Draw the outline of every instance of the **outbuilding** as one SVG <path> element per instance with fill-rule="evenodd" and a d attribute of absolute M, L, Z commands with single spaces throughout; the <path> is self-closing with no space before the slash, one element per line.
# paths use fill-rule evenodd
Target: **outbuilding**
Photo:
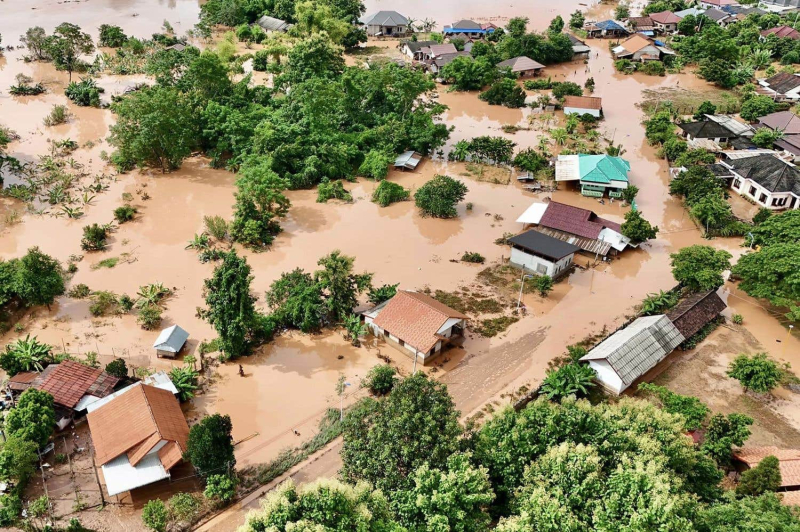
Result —
<path fill-rule="evenodd" d="M 422 159 L 422 155 L 414 151 L 407 151 L 397 157 L 393 166 L 402 170 L 415 170 Z"/>
<path fill-rule="evenodd" d="M 567 272 L 572 264 L 575 252 L 581 251 L 579 247 L 534 230 L 530 230 L 507 240 L 511 245 L 511 251 L 510 262 L 525 269 L 540 275 L 546 275 L 556 278 Z"/>
<path fill-rule="evenodd" d="M 161 331 L 157 339 L 153 345 L 157 352 L 157 357 L 175 358 L 181 350 L 190 334 L 176 324 Z"/>
<path fill-rule="evenodd" d="M 563 110 L 565 115 L 576 114 L 581 115 L 588 114 L 596 118 L 600 118 L 602 115 L 602 99 L 598 97 L 580 96 L 566 96 L 563 105 Z"/>

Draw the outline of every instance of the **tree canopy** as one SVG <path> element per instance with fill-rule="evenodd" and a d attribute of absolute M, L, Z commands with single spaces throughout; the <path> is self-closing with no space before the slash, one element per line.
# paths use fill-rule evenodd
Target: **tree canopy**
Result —
<path fill-rule="evenodd" d="M 707 290 L 716 289 L 724 283 L 722 272 L 729 269 L 731 254 L 723 250 L 715 250 L 712 246 L 694 245 L 682 249 L 678 252 L 670 255 L 673 275 L 676 281 L 693 291 L 697 292 Z"/>
<path fill-rule="evenodd" d="M 224 474 L 232 470 L 236 462 L 233 446 L 233 440 L 231 435 L 232 423 L 228 415 L 213 414 L 204 418 L 198 423 L 191 427 L 187 443 L 187 449 L 184 455 L 184 459 L 190 462 L 202 477 L 207 477 L 214 474 Z"/>

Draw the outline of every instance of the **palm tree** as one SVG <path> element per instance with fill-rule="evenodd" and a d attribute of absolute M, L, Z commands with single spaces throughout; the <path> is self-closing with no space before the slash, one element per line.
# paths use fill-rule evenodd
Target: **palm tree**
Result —
<path fill-rule="evenodd" d="M 38 341 L 37 337 L 31 338 L 28 334 L 25 339 L 19 339 L 13 344 L 9 344 L 6 348 L 6 353 L 0 359 L 3 363 L 3 367 L 11 376 L 22 371 L 42 371 L 44 367 L 52 361 L 52 346 Z"/>
<path fill-rule="evenodd" d="M 152 283 L 152 284 L 141 286 L 137 294 L 139 298 L 136 303 L 137 308 L 143 308 L 151 306 L 157 306 L 164 297 L 171 293 L 171 290 L 167 288 L 161 283 Z"/>
<path fill-rule="evenodd" d="M 542 136 L 541 138 L 540 136 L 538 147 L 540 151 L 544 153 L 548 153 L 549 152 L 550 140 L 546 137 Z"/>
<path fill-rule="evenodd" d="M 552 129 L 550 133 L 555 142 L 559 145 L 565 145 L 569 135 L 566 129 L 560 128 Z"/>

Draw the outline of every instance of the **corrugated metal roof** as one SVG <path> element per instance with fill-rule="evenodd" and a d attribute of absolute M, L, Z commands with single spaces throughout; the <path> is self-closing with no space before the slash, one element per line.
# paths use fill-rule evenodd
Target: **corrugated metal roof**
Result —
<path fill-rule="evenodd" d="M 260 26 L 267 31 L 280 31 L 284 32 L 289 30 L 293 25 L 282 20 L 272 17 L 264 15 L 258 19 L 256 23 Z"/>
<path fill-rule="evenodd" d="M 103 476 L 108 494 L 112 496 L 132 490 L 170 477 L 169 473 L 162 463 L 159 454 L 155 453 L 147 456 L 136 466 L 130 464 L 127 455 L 123 454 L 102 466 Z"/>
<path fill-rule="evenodd" d="M 362 19 L 362 24 L 367 25 L 390 26 L 406 26 L 410 23 L 406 17 L 395 11 L 379 11 Z"/>
<path fill-rule="evenodd" d="M 395 167 L 401 167 L 412 170 L 416 168 L 420 162 L 422 158 L 420 154 L 414 151 L 407 151 L 397 157 L 394 164 Z"/>
<path fill-rule="evenodd" d="M 509 243 L 531 253 L 556 261 L 557 261 L 580 250 L 578 246 L 550 236 L 541 232 L 535 230 L 531 230 L 508 239 Z"/>
<path fill-rule="evenodd" d="M 686 339 L 665 315 L 657 315 L 638 318 L 627 327 L 613 334 L 591 350 L 581 360 L 587 361 L 598 360 L 606 360 L 618 375 L 626 387 L 630 386 L 633 382 L 654 367 L 681 343 Z"/>
<path fill-rule="evenodd" d="M 158 350 L 178 353 L 185 343 L 190 334 L 177 325 L 174 325 L 170 327 L 162 330 L 155 342 L 154 341 L 153 347 Z"/>
<path fill-rule="evenodd" d="M 563 107 L 566 108 L 588 109 L 595 110 L 602 110 L 602 99 L 598 97 L 576 96 L 566 96 L 564 100 Z"/>
<path fill-rule="evenodd" d="M 540 226 L 535 229 L 544 234 L 563 241 L 577 246 L 589 253 L 602 255 L 603 256 L 607 255 L 611 248 L 611 244 L 598 239 L 587 238 L 550 228 Z"/>

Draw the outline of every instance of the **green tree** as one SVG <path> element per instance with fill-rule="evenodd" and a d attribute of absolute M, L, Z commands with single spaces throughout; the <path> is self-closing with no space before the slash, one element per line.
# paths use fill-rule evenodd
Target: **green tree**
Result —
<path fill-rule="evenodd" d="M 674 137 L 675 124 L 672 121 L 671 115 L 669 111 L 660 111 L 644 122 L 645 126 L 645 134 L 650 144 L 662 144 Z"/>
<path fill-rule="evenodd" d="M 165 532 L 168 524 L 168 511 L 164 502 L 159 499 L 154 499 L 146 502 L 142 511 L 142 522 L 146 527 L 155 532 Z"/>
<path fill-rule="evenodd" d="M 573 82 L 562 82 L 555 85 L 552 90 L 552 95 L 560 101 L 563 101 L 566 96 L 583 96 L 583 89 L 577 84 Z"/>
<path fill-rule="evenodd" d="M 374 366 L 371 368 L 362 382 L 362 387 L 367 388 L 374 395 L 385 395 L 389 393 L 398 382 L 396 369 L 389 365 L 383 364 Z"/>
<path fill-rule="evenodd" d="M 712 102 L 706 100 L 701 103 L 698 108 L 693 117 L 696 120 L 704 120 L 705 115 L 712 115 L 716 114 L 717 108 Z"/>
<path fill-rule="evenodd" d="M 442 68 L 440 75 L 445 82 L 451 84 L 454 89 L 458 91 L 466 91 L 479 90 L 488 85 L 498 76 L 497 68 L 484 57 L 480 57 L 476 59 L 469 56 L 459 56 Z"/>
<path fill-rule="evenodd" d="M 640 210 L 630 210 L 624 214 L 625 220 L 621 226 L 621 231 L 623 235 L 631 239 L 635 243 L 639 243 L 656 238 L 656 236 L 659 230 L 657 226 L 653 226 L 645 219 L 641 215 Z"/>
<path fill-rule="evenodd" d="M 365 480 L 386 493 L 409 488 L 414 484 L 410 477 L 414 471 L 424 463 L 435 469 L 445 468 L 449 456 L 459 448 L 459 440 L 462 430 L 458 422 L 458 413 L 444 385 L 430 379 L 421 371 L 397 384 L 391 394 L 384 400 L 377 402 L 371 399 L 364 400 L 360 408 L 355 408 L 347 414 L 343 428 L 344 443 L 341 453 L 343 463 L 341 474 L 344 479 L 351 482 Z"/>
<path fill-rule="evenodd" d="M 320 329 L 327 315 L 321 287 L 314 280 L 311 274 L 298 268 L 290 272 L 283 272 L 280 278 L 273 282 L 266 294 L 266 300 L 273 312 L 272 316 L 283 326 L 297 328 L 306 333 L 312 332 Z"/>
<path fill-rule="evenodd" d="M 55 416 L 53 396 L 48 393 L 30 387 L 21 394 L 16 406 L 9 412 L 5 419 L 5 432 L 10 437 L 15 437 L 35 443 L 40 448 L 44 447 L 49 439 L 55 425 Z"/>
<path fill-rule="evenodd" d="M 578 9 L 571 14 L 570 18 L 569 25 L 571 29 L 582 29 L 585 21 L 585 17 L 582 11 Z"/>
<path fill-rule="evenodd" d="M 723 192 L 723 184 L 709 169 L 702 166 L 690 166 L 687 170 L 677 175 L 674 179 L 669 182 L 670 194 L 678 195 L 682 196 L 686 199 L 686 203 L 691 206 L 701 198 L 714 194 L 718 195 Z"/>
<path fill-rule="evenodd" d="M 198 389 L 197 379 L 199 375 L 198 372 L 189 366 L 184 366 L 182 367 L 175 367 L 169 372 L 170 379 L 178 391 L 178 397 L 182 403 L 194 397 L 194 392 Z"/>
<path fill-rule="evenodd" d="M 780 461 L 774 456 L 767 456 L 760 461 L 757 466 L 744 472 L 736 488 L 736 494 L 742 496 L 751 496 L 756 497 L 768 492 L 776 492 L 781 486 Z"/>
<path fill-rule="evenodd" d="M 296 85 L 312 78 L 325 79 L 333 79 L 341 75 L 344 70 L 345 66 L 341 48 L 332 43 L 326 35 L 317 33 L 294 44 L 289 51 L 286 70 L 281 79 L 290 85 Z"/>
<path fill-rule="evenodd" d="M 188 98 L 171 87 L 156 86 L 135 92 L 112 105 L 112 111 L 117 115 L 117 123 L 111 127 L 109 141 L 118 151 L 112 156 L 112 160 L 121 170 L 127 170 L 137 166 L 153 166 L 159 168 L 164 172 L 178 168 L 184 159 L 189 156 L 197 144 L 199 133 L 197 115 Z"/>
<path fill-rule="evenodd" d="M 260 510 L 249 513 L 240 531 L 247 532 L 299 530 L 379 532 L 401 532 L 399 528 L 394 524 L 388 501 L 380 491 L 374 491 L 366 482 L 351 486 L 335 480 L 327 479 L 319 480 L 298 489 L 291 479 L 281 484 L 278 488 L 267 495 Z"/>
<path fill-rule="evenodd" d="M 783 505 L 779 495 L 772 493 L 766 493 L 758 497 L 746 497 L 737 499 L 734 493 L 730 492 L 717 504 L 709 506 L 701 510 L 695 522 L 697 529 L 701 532 L 713 532 L 717 531 L 734 532 L 752 532 L 758 530 L 773 532 L 794 532 L 800 526 L 795 508 L 791 506 Z"/>
<path fill-rule="evenodd" d="M 767 393 L 774 389 L 779 383 L 783 375 L 782 370 L 776 362 L 768 357 L 767 353 L 757 353 L 751 357 L 745 354 L 738 355 L 729 365 L 727 375 L 739 381 L 746 390 L 752 390 L 759 393 Z"/>
<path fill-rule="evenodd" d="M 392 298 L 396 294 L 399 283 L 394 285 L 386 284 L 376 288 L 370 288 L 368 294 L 368 298 L 371 303 L 377 305 Z"/>
<path fill-rule="evenodd" d="M 471 465 L 471 453 L 457 453 L 448 457 L 445 469 L 434 469 L 426 463 L 415 470 L 411 476 L 413 487 L 395 494 L 393 498 L 393 509 L 400 523 L 410 532 L 420 532 L 434 530 L 458 530 L 464 532 L 480 532 L 486 530 L 491 519 L 487 510 L 494 497 L 486 468 Z"/>
<path fill-rule="evenodd" d="M 526 94 L 514 79 L 503 78 L 494 82 L 489 89 L 483 92 L 478 97 L 491 105 L 502 105 L 511 108 L 519 108 L 525 105 Z"/>
<path fill-rule="evenodd" d="M 771 97 L 763 95 L 758 95 L 746 100 L 742 105 L 740 116 L 747 121 L 754 122 L 761 117 L 774 112 L 777 110 L 777 104 Z"/>
<path fill-rule="evenodd" d="M 666 411 L 672 414 L 682 415 L 684 422 L 684 426 L 687 431 L 696 430 L 701 427 L 706 418 L 710 412 L 708 406 L 695 397 L 682 395 L 675 393 L 664 387 L 649 383 L 642 383 L 638 385 L 638 390 L 646 393 L 658 398 L 662 408 Z"/>
<path fill-rule="evenodd" d="M 748 253 L 741 257 L 732 270 L 733 274 L 741 279 L 740 288 L 750 296 L 769 300 L 772 304 L 789 309 L 788 318 L 795 321 L 800 320 L 800 243 L 786 244 L 780 243 L 767 246 L 759 251 Z M 760 236 L 760 238 L 774 238 L 770 237 Z M 754 230 L 759 232 L 760 227 Z"/>
<path fill-rule="evenodd" d="M 382 207 L 386 207 L 396 202 L 409 200 L 410 196 L 410 191 L 406 189 L 399 184 L 384 180 L 376 188 L 372 196 L 372 201 L 378 204 Z"/>
<path fill-rule="evenodd" d="M 231 94 L 233 87 L 228 74 L 229 70 L 227 64 L 219 54 L 206 50 L 198 56 L 193 58 L 186 69 L 179 78 L 178 88 L 188 93 L 193 93 L 205 102 L 212 100 L 220 100 Z"/>
<path fill-rule="evenodd" d="M 457 204 L 464 199 L 468 190 L 467 186 L 461 182 L 448 176 L 436 175 L 433 179 L 421 186 L 414 195 L 416 206 L 422 211 L 423 215 L 427 215 L 439 218 L 455 218 L 458 214 L 456 208 Z"/>
<path fill-rule="evenodd" d="M 118 358 L 107 364 L 105 368 L 105 372 L 111 375 L 120 379 L 124 379 L 128 377 L 129 371 L 125 360 L 121 358 Z"/>
<path fill-rule="evenodd" d="M 102 47 L 119 48 L 123 46 L 127 42 L 128 37 L 124 32 L 121 27 L 113 25 L 101 24 L 99 28 L 99 37 L 98 46 Z"/>
<path fill-rule="evenodd" d="M 550 23 L 548 30 L 550 32 L 558 33 L 562 32 L 565 24 L 561 16 L 559 15 L 554 18 Z"/>
<path fill-rule="evenodd" d="M 36 26 L 27 29 L 24 35 L 20 39 L 22 43 L 26 45 L 31 59 L 37 61 L 47 61 L 51 59 L 49 53 L 48 46 L 49 40 L 45 30 L 42 27 Z"/>
<path fill-rule="evenodd" d="M 783 132 L 779 130 L 774 130 L 764 127 L 755 132 L 751 140 L 758 147 L 768 149 L 772 148 L 775 142 L 783 137 Z"/>
<path fill-rule="evenodd" d="M 283 193 L 288 187 L 288 181 L 279 177 L 270 167 L 268 163 L 262 160 L 253 159 L 245 162 L 236 181 L 237 188 L 233 222 L 231 224 L 231 234 L 233 239 L 249 246 L 258 247 L 271 244 L 281 230 L 279 219 L 285 217 L 290 207 L 290 201 Z"/>
<path fill-rule="evenodd" d="M 705 436 L 701 449 L 710 456 L 720 465 L 726 465 L 730 463 L 731 457 L 731 450 L 733 446 L 742 446 L 751 434 L 750 427 L 754 420 L 748 416 L 737 413 L 731 413 L 726 416 L 722 414 L 716 414 L 712 416 L 706 429 Z"/>
<path fill-rule="evenodd" d="M 20 486 L 25 486 L 30 478 L 34 475 L 37 469 L 36 465 L 38 460 L 37 444 L 20 436 L 10 436 L 2 445 L 0 449 L 0 480 L 7 482 L 12 482 Z"/>
<path fill-rule="evenodd" d="M 62 295 L 65 291 L 65 286 L 61 266 L 57 260 L 40 251 L 38 247 L 32 247 L 16 264 L 13 283 L 15 291 L 26 305 L 45 305 L 49 307 L 54 301 L 56 296 Z"/>
<path fill-rule="evenodd" d="M 670 255 L 673 276 L 677 282 L 695 292 L 716 289 L 724 283 L 722 272 L 730 268 L 730 262 L 731 254 L 723 250 L 716 250 L 710 246 L 694 245 L 682 249 Z"/>
<path fill-rule="evenodd" d="M 754 221 L 757 225 L 751 231 L 753 235 L 753 244 L 763 246 L 777 244 L 788 244 L 797 243 L 800 235 L 800 210 L 789 210 L 781 213 L 775 214 L 768 210 L 765 211 L 770 214 L 765 216 L 759 211 L 758 216 L 761 218 L 757 221 L 754 217 Z"/>
<path fill-rule="evenodd" d="M 340 250 L 336 250 L 323 257 L 316 263 L 323 268 L 314 273 L 314 282 L 322 289 L 327 309 L 328 318 L 331 322 L 338 323 L 344 321 L 346 317 L 352 315 L 353 309 L 358 305 L 358 296 L 371 287 L 372 273 L 353 274 L 354 257 L 343 255 Z"/>
<path fill-rule="evenodd" d="M 245 258 L 240 257 L 233 250 L 223 254 L 221 264 L 215 268 L 212 277 L 204 282 L 205 301 L 208 308 L 202 312 L 202 316 L 216 329 L 220 342 L 220 347 L 226 358 L 236 358 L 248 353 L 250 346 L 250 336 L 255 317 L 254 298 L 250 292 L 250 285 L 252 280 L 251 269 Z"/>
<path fill-rule="evenodd" d="M 69 23 L 63 23 L 56 27 L 52 36 L 46 42 L 47 55 L 52 59 L 57 70 L 66 70 L 69 75 L 69 81 L 72 81 L 72 72 L 85 70 L 87 65 L 81 58 L 86 55 L 91 54 L 94 50 L 94 45 L 91 36 L 81 31 L 79 26 Z"/>
<path fill-rule="evenodd" d="M 217 500 L 224 503 L 232 500 L 236 493 L 236 479 L 234 476 L 219 474 L 215 474 L 209 476 L 206 480 L 206 486 L 203 495 L 208 499 Z"/>
<path fill-rule="evenodd" d="M 586 364 L 576 363 L 570 363 L 553 370 L 549 370 L 545 378 L 542 382 L 540 393 L 549 399 L 559 401 L 563 398 L 572 395 L 579 397 L 586 396 L 590 390 L 595 385 L 594 381 L 596 374 L 594 370 Z"/>
<path fill-rule="evenodd" d="M 222 474 L 233 471 L 236 461 L 234 454 L 233 441 L 231 434 L 232 428 L 231 418 L 227 415 L 214 414 L 205 418 L 190 428 L 186 451 L 184 455 L 184 459 L 191 462 L 200 475 L 205 478 L 215 474 Z"/>
<path fill-rule="evenodd" d="M 624 3 L 619 3 L 615 9 L 615 19 L 620 20 L 626 19 L 626 18 L 630 17 L 630 8 L 628 4 Z"/>
<path fill-rule="evenodd" d="M 31 338 L 29 334 L 24 339 L 20 338 L 15 342 L 11 344 L 7 344 L 5 350 L 0 356 L 0 366 L 9 376 L 13 376 L 21 372 L 28 372 L 33 371 L 40 372 L 53 361 L 52 351 L 53 347 L 47 344 L 38 341 L 37 337 Z"/>

